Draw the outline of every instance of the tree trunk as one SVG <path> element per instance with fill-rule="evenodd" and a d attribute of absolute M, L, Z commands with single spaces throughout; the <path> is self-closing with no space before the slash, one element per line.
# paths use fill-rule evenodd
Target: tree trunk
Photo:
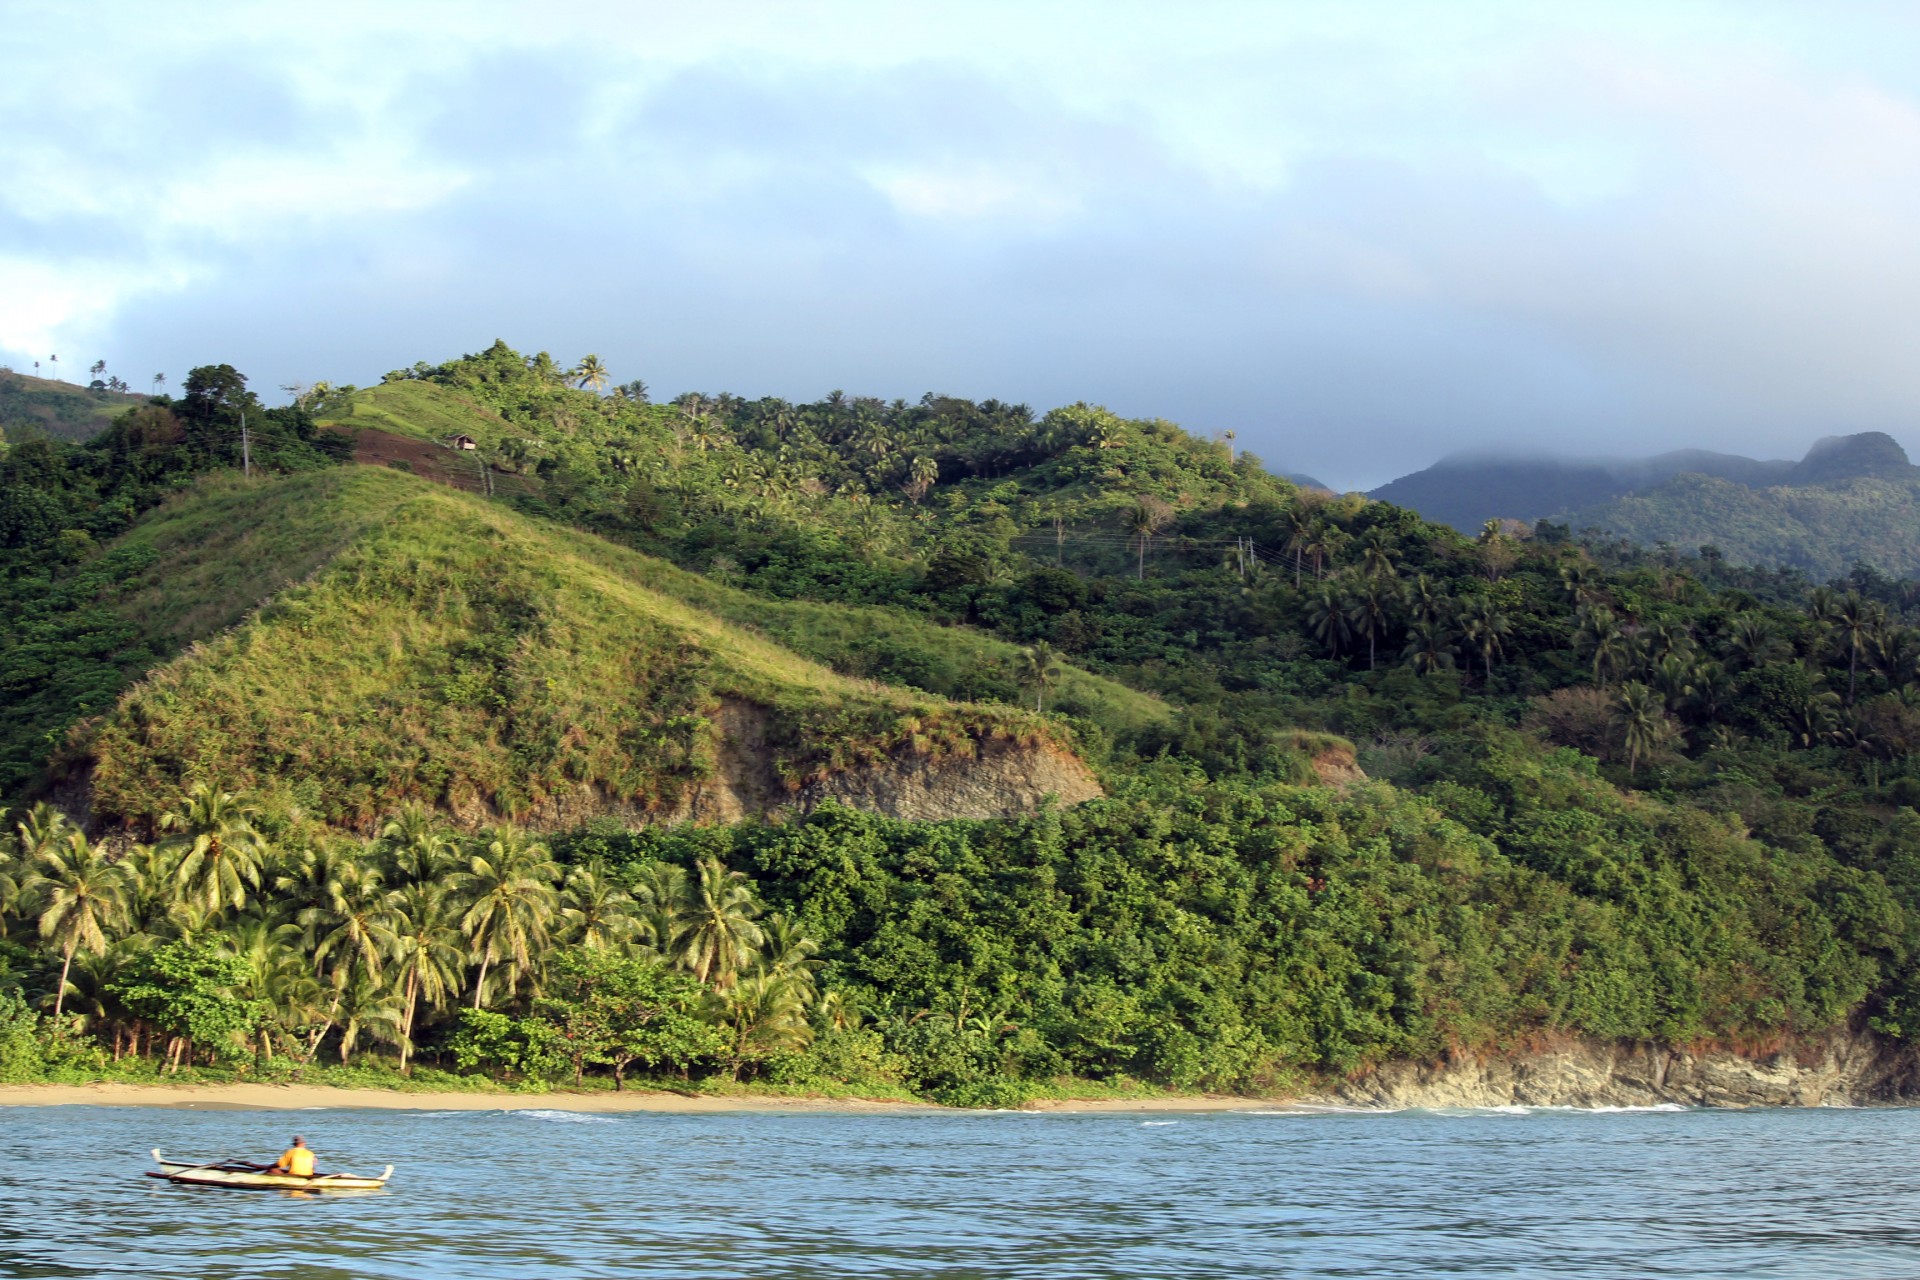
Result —
<path fill-rule="evenodd" d="M 409 973 L 407 985 L 400 1052 L 400 1069 L 403 1076 L 409 1075 L 409 1058 L 412 1045 L 412 1034 L 415 1017 L 418 988 L 418 972 L 417 968 Z"/>
<path fill-rule="evenodd" d="M 67 984 L 71 963 L 78 942 L 77 935 L 66 948 L 54 1008 L 54 1018 L 57 1024 L 62 1014 L 65 990 Z"/>
<path fill-rule="evenodd" d="M 490 956 L 483 955 L 480 969 L 475 983 L 471 1007 L 477 1011 L 481 1006 L 481 998 L 488 969 L 490 965 Z"/>

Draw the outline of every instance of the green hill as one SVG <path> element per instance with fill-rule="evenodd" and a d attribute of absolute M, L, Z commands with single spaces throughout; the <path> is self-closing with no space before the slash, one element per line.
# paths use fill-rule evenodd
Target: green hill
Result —
<path fill-rule="evenodd" d="M 211 776 L 262 794 L 280 793 L 333 824 L 363 826 L 411 801 L 427 801 L 465 818 L 580 814 L 597 805 L 637 814 L 687 812 L 733 748 L 716 724 L 751 707 L 752 748 L 788 793 L 903 752 L 924 757 L 973 756 L 988 741 L 1066 749 L 1060 729 L 1015 707 L 960 703 L 843 676 L 689 602 L 692 597 L 743 614 L 741 603 L 637 554 L 384 469 L 348 468 L 254 483 L 212 483 L 155 514 L 125 538 L 126 549 L 148 552 L 146 567 L 121 587 L 115 607 L 167 646 L 192 646 L 126 694 L 115 710 L 68 747 L 69 763 L 86 762 L 98 816 L 142 819 L 185 779 Z M 1085 687 L 1087 699 L 1150 715 L 1153 701 L 1077 672 L 1065 687 Z M 825 620 L 800 611 L 775 620 L 784 634 L 805 638 Z M 975 659 L 996 660 L 1007 646 L 973 641 Z"/>
<path fill-rule="evenodd" d="M 1820 483 L 1754 488 L 1703 475 L 1683 475 L 1648 491 L 1632 494 L 1562 517 L 1576 529 L 1596 528 L 1642 545 L 1667 544 L 1691 551 L 1710 544 L 1732 563 L 1797 568 L 1818 582 L 1844 576 L 1859 561 L 1901 578 L 1920 574 L 1920 479 L 1907 476 L 1839 478 Z"/>
<path fill-rule="evenodd" d="M 0 369 L 0 439 L 27 431 L 40 431 L 57 438 L 77 441 L 89 439 L 105 430 L 115 415 L 146 402 L 147 396 L 97 389 Z"/>

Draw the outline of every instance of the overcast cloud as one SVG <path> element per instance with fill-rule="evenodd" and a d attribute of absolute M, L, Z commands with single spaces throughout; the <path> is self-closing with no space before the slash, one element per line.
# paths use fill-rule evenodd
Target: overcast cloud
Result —
<path fill-rule="evenodd" d="M 714 4 L 79 5 L 8 0 L 0 55 L 0 359 L 22 369 L 56 351 L 69 372 L 100 358 L 135 385 L 209 361 L 234 362 L 263 389 L 294 381 L 374 382 L 386 369 L 481 348 L 496 338 L 571 360 L 590 351 L 664 395 L 687 389 L 814 398 L 835 387 L 892 398 L 930 390 L 1049 406 L 1084 399 L 1208 432 L 1230 428 L 1274 466 L 1365 487 L 1470 446 L 1619 455 L 1687 446 L 1796 457 L 1816 435 L 1877 428 L 1920 446 L 1920 31 L 1909 6 L 1725 4 Z"/>

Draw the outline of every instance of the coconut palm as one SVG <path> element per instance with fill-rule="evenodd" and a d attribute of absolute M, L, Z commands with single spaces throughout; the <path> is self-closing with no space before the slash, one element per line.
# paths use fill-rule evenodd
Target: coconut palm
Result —
<path fill-rule="evenodd" d="M 1884 623 L 1884 616 L 1878 605 L 1854 591 L 1849 591 L 1832 605 L 1830 616 L 1838 646 L 1845 652 L 1848 660 L 1848 679 L 1846 705 L 1852 706 L 1855 700 L 1857 675 L 1860 659 L 1870 652 L 1875 635 Z"/>
<path fill-rule="evenodd" d="M 108 933 L 124 919 L 125 895 L 123 874 L 106 848 L 90 843 L 79 830 L 68 830 L 62 838 L 37 852 L 31 889 L 41 909 L 38 920 L 39 935 L 59 949 L 63 959 L 53 1014 L 57 1021 L 63 1012 L 68 977 L 76 950 L 99 955 L 109 943 Z"/>
<path fill-rule="evenodd" d="M 909 469 L 908 482 L 905 492 L 913 503 L 920 503 L 937 482 L 939 471 L 937 463 L 931 458 L 924 456 L 915 456 Z"/>
<path fill-rule="evenodd" d="M 563 941 L 593 950 L 620 946 L 633 939 L 639 927 L 632 897 L 613 880 L 604 863 L 593 861 L 573 868 L 567 875 L 560 896 Z"/>
<path fill-rule="evenodd" d="M 1144 558 L 1153 536 L 1173 518 L 1173 508 L 1161 499 L 1147 494 L 1137 498 L 1127 514 L 1127 528 L 1138 541 L 1137 579 L 1144 579 Z"/>
<path fill-rule="evenodd" d="M 1511 633 L 1511 621 L 1490 598 L 1482 597 L 1473 601 L 1462 611 L 1461 620 L 1462 635 L 1468 645 L 1483 658 L 1483 677 L 1490 680 L 1492 662 L 1495 655 L 1504 652 L 1504 638 Z"/>
<path fill-rule="evenodd" d="M 1312 592 L 1307 602 L 1306 617 L 1309 630 L 1334 658 L 1341 656 L 1351 635 L 1350 618 L 1344 596 L 1338 585 L 1331 583 L 1323 583 Z"/>
<path fill-rule="evenodd" d="M 1345 600 L 1347 616 L 1352 628 L 1367 639 L 1370 671 L 1376 667 L 1377 641 L 1388 632 L 1392 624 L 1393 613 L 1402 593 L 1391 577 L 1370 576 L 1362 580 Z"/>
<path fill-rule="evenodd" d="M 313 963 L 320 969 L 336 976 L 346 969 L 378 979 L 386 956 L 393 949 L 395 921 L 387 890 L 378 869 L 365 859 L 348 857 L 334 863 L 334 872 L 323 888 L 324 898 L 320 904 L 303 909 L 296 918 L 311 945 Z"/>
<path fill-rule="evenodd" d="M 1755 612 L 1745 612 L 1732 619 L 1722 643 L 1727 658 L 1738 669 L 1748 669 L 1764 665 L 1784 656 L 1785 648 L 1774 625 L 1765 615 Z"/>
<path fill-rule="evenodd" d="M 579 364 L 572 372 L 572 376 L 577 386 L 598 392 L 604 390 L 608 383 L 608 373 L 604 364 L 596 354 L 590 354 L 582 358 Z"/>
<path fill-rule="evenodd" d="M 402 808 L 382 826 L 380 834 L 394 872 L 401 882 L 422 882 L 438 880 L 456 867 L 459 856 L 458 846 L 437 811 L 413 801 Z"/>
<path fill-rule="evenodd" d="M 460 924 L 470 943 L 472 958 L 480 962 L 471 997 L 473 1008 L 481 1008 L 489 970 L 497 963 L 507 966 L 510 991 L 533 969 L 535 951 L 547 945 L 558 902 L 554 884 L 560 873 L 546 846 L 505 823 L 483 835 L 479 847 L 470 854 L 468 869 L 455 878 L 454 885 L 468 903 Z"/>
<path fill-rule="evenodd" d="M 456 990 L 463 967 L 460 903 L 442 885 L 414 882 L 390 894 L 392 944 L 390 976 L 396 979 L 401 1001 L 399 1029 L 400 1066 L 403 1074 L 407 1073 L 417 1015 L 422 1002 L 429 1008 L 440 1008 Z"/>
<path fill-rule="evenodd" d="M 194 783 L 176 806 L 160 815 L 160 829 L 177 833 L 163 842 L 174 858 L 179 900 L 200 906 L 211 914 L 242 908 L 250 890 L 259 888 L 266 851 L 265 841 L 252 825 L 258 809 L 206 783 Z"/>
<path fill-rule="evenodd" d="M 664 959 L 672 954 L 684 930 L 692 907 L 689 877 L 683 868 L 670 863 L 656 862 L 647 866 L 636 879 L 633 892 L 637 910 L 638 940 Z"/>
<path fill-rule="evenodd" d="M 1637 681 L 1630 681 L 1621 688 L 1614 712 L 1628 755 L 1629 773 L 1636 771 L 1639 759 L 1654 750 L 1664 738 L 1666 726 L 1664 704 L 1659 694 L 1649 686 Z"/>
<path fill-rule="evenodd" d="M 1409 629 L 1407 641 L 1402 651 L 1403 660 L 1418 674 L 1425 675 L 1454 668 L 1456 664 L 1455 639 L 1450 629 L 1440 620 L 1414 622 Z"/>
<path fill-rule="evenodd" d="M 1022 682 L 1034 691 L 1036 712 L 1044 711 L 1045 694 L 1057 680 L 1062 670 L 1062 665 L 1052 647 L 1046 641 L 1038 641 L 1020 651 L 1020 671 Z"/>
<path fill-rule="evenodd" d="M 742 873 L 729 870 L 716 859 L 703 859 L 690 886 L 688 915 L 674 950 L 674 960 L 699 981 L 723 990 L 733 985 L 740 971 L 747 967 L 764 941 L 763 929 L 755 922 L 762 911 L 749 880 Z"/>

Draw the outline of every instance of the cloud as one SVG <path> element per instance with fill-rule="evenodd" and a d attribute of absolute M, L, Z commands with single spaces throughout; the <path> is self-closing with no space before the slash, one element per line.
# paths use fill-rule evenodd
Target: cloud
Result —
<path fill-rule="evenodd" d="M 206 8 L 197 21 L 122 7 L 81 40 L 66 7 L 28 9 L 15 52 L 0 54 L 0 168 L 0 350 L 19 360 L 56 348 L 159 369 L 229 359 L 268 385 L 295 379 L 370 380 L 387 368 L 507 341 L 572 357 L 589 350 L 656 386 L 812 397 L 835 385 L 890 397 L 934 390 L 1050 405 L 1083 398 L 1209 430 L 1230 427 L 1273 464 L 1371 484 L 1457 449 L 1502 443 L 1618 453 L 1688 444 L 1788 455 L 1832 430 L 1906 430 L 1920 405 L 1913 298 L 1920 283 L 1920 93 L 1893 47 L 1915 34 L 1899 9 L 1693 6 L 1206 6 L 744 6 L 708 13 L 562 4 Z"/>

